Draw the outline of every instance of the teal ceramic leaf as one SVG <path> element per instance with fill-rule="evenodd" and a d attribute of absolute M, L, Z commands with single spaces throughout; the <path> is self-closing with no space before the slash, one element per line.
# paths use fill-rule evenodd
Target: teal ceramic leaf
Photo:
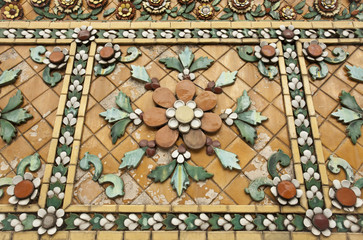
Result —
<path fill-rule="evenodd" d="M 5 70 L 0 76 L 0 87 L 13 83 L 14 83 L 17 78 L 21 72 L 21 70 Z"/>
<path fill-rule="evenodd" d="M 252 55 L 253 51 L 253 48 L 250 46 L 243 46 L 241 47 L 237 47 L 238 54 L 240 58 L 248 62 L 254 62 L 258 61 L 258 58 L 256 56 Z"/>
<path fill-rule="evenodd" d="M 267 117 L 261 115 L 260 112 L 255 111 L 257 110 L 251 110 L 249 111 L 248 111 L 241 113 L 238 114 L 238 119 L 250 124 L 255 125 L 261 124 L 261 122 L 267 120 Z"/>
<path fill-rule="evenodd" d="M 343 121 L 345 123 L 349 123 L 353 121 L 361 118 L 362 116 L 362 114 L 360 114 L 347 108 L 343 107 L 343 108 L 337 110 L 337 111 L 331 114 L 336 117 L 337 117 L 339 121 Z"/>
<path fill-rule="evenodd" d="M 221 87 L 233 84 L 235 82 L 236 74 L 237 76 L 237 71 L 231 72 L 227 71 L 229 72 L 222 72 L 222 73 L 216 82 L 215 87 Z"/>
<path fill-rule="evenodd" d="M 151 82 L 151 80 L 145 68 L 146 67 L 131 65 L 132 71 L 131 69 L 132 77 L 136 79 L 147 83 Z"/>
<path fill-rule="evenodd" d="M 43 46 L 38 46 L 34 48 L 30 48 L 30 56 L 32 59 L 34 61 L 38 63 L 43 63 L 43 62 L 46 57 L 44 56 L 40 56 L 40 55 L 45 53 L 46 52 L 46 48 Z"/>
<path fill-rule="evenodd" d="M 345 65 L 345 67 L 349 70 L 348 73 L 349 77 L 360 82 L 363 82 L 363 69 L 361 67 Z"/>
<path fill-rule="evenodd" d="M 209 178 L 213 177 L 213 174 L 209 173 L 206 171 L 205 171 L 203 167 L 193 166 L 189 164 L 186 162 L 184 162 L 184 166 L 189 176 L 194 179 L 194 180 L 198 182 L 199 181 L 203 181 Z"/>
<path fill-rule="evenodd" d="M 83 158 L 80 160 L 79 165 L 80 168 L 85 171 L 89 170 L 91 166 L 91 163 L 94 167 L 94 172 L 92 180 L 95 181 L 97 181 L 100 177 L 102 173 L 103 169 L 103 166 L 101 161 L 98 156 L 90 154 L 87 152 L 86 152 Z"/>
<path fill-rule="evenodd" d="M 280 149 L 279 149 L 277 153 L 272 154 L 268 160 L 267 167 L 268 171 L 272 178 L 279 177 L 278 168 L 277 170 L 277 165 L 279 162 L 281 166 L 285 167 L 289 166 L 291 161 L 290 157 L 286 154 Z"/>
<path fill-rule="evenodd" d="M 209 68 L 210 66 L 214 61 L 215 60 L 210 59 L 207 57 L 201 57 L 194 61 L 190 68 L 190 72 L 194 72 L 198 70 L 205 69 Z"/>
<path fill-rule="evenodd" d="M 251 103 L 250 97 L 247 95 L 247 91 L 245 90 L 244 90 L 242 95 L 237 99 L 237 107 L 235 111 L 236 113 L 240 113 L 243 112 L 248 109 Z"/>
<path fill-rule="evenodd" d="M 189 184 L 189 181 L 187 173 L 183 165 L 181 164 L 177 164 L 176 168 L 171 180 L 171 183 L 173 187 L 176 191 L 178 196 L 180 197 L 183 192 L 184 188 L 185 190 Z"/>
<path fill-rule="evenodd" d="M 347 128 L 348 135 L 351 139 L 354 145 L 355 143 L 356 145 L 357 140 L 361 135 L 361 128 L 363 124 L 363 120 L 357 120 L 359 121 L 355 121 L 349 124 Z"/>
<path fill-rule="evenodd" d="M 1 119 L 0 120 L 0 125 L 1 129 L 0 131 L 0 135 L 4 141 L 8 144 L 9 144 L 16 135 L 16 128 L 9 122 L 5 120 Z"/>
<path fill-rule="evenodd" d="M 100 116 L 104 117 L 107 122 L 112 123 L 128 117 L 129 115 L 129 113 L 127 113 L 115 108 L 107 109 L 107 110 L 108 111 L 100 113 Z"/>
<path fill-rule="evenodd" d="M 143 147 L 145 148 L 139 148 L 135 150 L 127 152 L 122 159 L 122 162 L 120 166 L 119 165 L 119 169 L 122 169 L 126 167 L 129 169 L 134 168 L 136 168 L 139 164 L 141 160 L 145 154 L 147 147 Z"/>
<path fill-rule="evenodd" d="M 111 131 L 112 143 L 115 144 L 120 137 L 124 135 L 127 125 L 132 121 L 129 119 L 123 119 L 117 122 L 112 126 Z"/>
<path fill-rule="evenodd" d="M 214 148 L 215 153 L 219 159 L 224 168 L 229 168 L 230 170 L 235 169 L 241 170 L 241 168 L 239 164 L 238 165 L 239 160 L 237 159 L 237 155 L 231 152 L 218 148 Z"/>
<path fill-rule="evenodd" d="M 242 137 L 246 139 L 246 141 L 253 145 L 256 137 L 257 137 L 256 131 L 253 127 L 248 124 L 244 122 L 239 120 L 235 120 L 234 123 L 237 127 L 239 131 L 240 132 Z"/>
<path fill-rule="evenodd" d="M 21 109 L 16 109 L 6 113 L 3 113 L 1 116 L 1 118 L 9 121 L 16 124 L 21 124 L 19 123 L 25 122 L 33 117 L 31 114 L 27 113 L 27 110 L 20 108 Z"/>
<path fill-rule="evenodd" d="M 11 97 L 8 103 L 2 111 L 1 114 L 3 114 L 13 110 L 19 106 L 23 103 L 23 98 L 22 94 L 20 90 L 18 90 L 15 96 Z"/>
<path fill-rule="evenodd" d="M 159 60 L 159 62 L 163 63 L 165 66 L 167 68 L 176 70 L 181 73 L 182 71 L 183 73 L 183 67 L 179 60 L 177 58 L 173 57 L 167 57 L 169 58 L 164 58 Z"/>
<path fill-rule="evenodd" d="M 349 53 L 344 51 L 342 48 L 334 48 L 332 52 L 334 56 L 337 56 L 334 58 L 327 57 L 323 60 L 331 64 L 337 64 L 342 62 L 346 60 L 346 59 L 349 55 Z"/>
<path fill-rule="evenodd" d="M 327 165 L 328 168 L 332 173 L 337 174 L 340 172 L 341 168 L 345 171 L 346 177 L 347 180 L 353 183 L 354 181 L 354 174 L 353 169 L 347 161 L 341 158 L 337 157 L 336 158 L 333 154 L 329 157 L 329 161 Z"/>
<path fill-rule="evenodd" d="M 120 91 L 118 95 L 117 97 L 116 95 L 116 103 L 120 108 L 128 113 L 132 113 L 133 111 L 132 106 L 131 108 L 130 98 L 125 94 L 121 91 Z"/>
<path fill-rule="evenodd" d="M 274 78 L 278 73 L 278 71 L 276 67 L 274 66 L 270 66 L 266 68 L 264 63 L 260 60 L 259 62 L 258 60 L 258 69 L 260 73 L 264 76 L 269 78 L 270 80 L 274 79 Z"/>
<path fill-rule="evenodd" d="M 116 63 L 112 63 L 114 64 L 107 65 L 105 68 L 104 66 L 100 64 L 96 64 L 94 67 L 94 72 L 96 76 L 105 76 L 113 72 L 116 66 Z"/>
<path fill-rule="evenodd" d="M 7 186 L 11 185 L 12 183 L 12 178 L 6 177 L 2 177 L 4 178 L 0 178 L 0 187 Z M 0 189 L 0 199 L 3 196 L 4 190 L 2 189 Z"/>
<path fill-rule="evenodd" d="M 273 186 L 273 181 L 270 179 L 266 177 L 261 177 L 256 179 L 251 182 L 250 183 L 248 188 L 245 188 L 245 192 L 248 194 L 250 194 L 251 198 L 256 201 L 261 201 L 264 199 L 265 195 L 264 191 L 259 189 L 262 186 Z"/>
<path fill-rule="evenodd" d="M 112 198 L 120 197 L 124 195 L 124 190 L 123 192 L 124 187 L 124 183 L 122 179 L 116 175 L 114 174 L 108 174 L 100 177 L 97 181 L 101 184 L 108 182 L 106 183 L 111 183 L 112 185 L 107 187 L 105 192 L 106 192 L 107 197 Z"/>
<path fill-rule="evenodd" d="M 184 68 L 188 68 L 189 70 L 189 68 L 192 63 L 194 59 L 194 55 L 187 46 L 179 55 L 180 62 L 182 63 L 183 67 Z"/>
<path fill-rule="evenodd" d="M 313 66 L 309 68 L 309 72 L 314 80 L 321 79 L 325 78 L 328 74 L 328 69 L 327 64 L 323 62 L 319 62 L 320 70 L 318 66 Z"/>
<path fill-rule="evenodd" d="M 363 113 L 363 111 L 359 105 L 357 103 L 355 97 L 354 97 L 349 93 L 348 93 L 343 90 L 340 97 L 340 101 L 342 105 L 354 111 L 361 113 Z"/>
<path fill-rule="evenodd" d="M 156 182 L 163 182 L 168 179 L 174 170 L 176 165 L 176 160 L 174 160 L 169 163 L 165 165 L 161 166 L 158 166 L 153 170 L 151 172 L 148 176 L 148 177 L 153 179 L 155 183 Z"/>
<path fill-rule="evenodd" d="M 60 73 L 56 72 L 55 71 L 52 75 L 48 66 L 44 68 L 43 75 L 43 81 L 48 84 L 52 86 L 50 87 L 54 87 L 58 82 L 62 80 L 62 77 Z"/>
<path fill-rule="evenodd" d="M 132 62 L 138 58 L 142 53 L 141 52 L 138 48 L 134 47 L 129 47 L 127 50 L 128 55 L 126 56 L 120 56 L 122 57 L 118 60 L 121 62 L 126 63 Z"/>

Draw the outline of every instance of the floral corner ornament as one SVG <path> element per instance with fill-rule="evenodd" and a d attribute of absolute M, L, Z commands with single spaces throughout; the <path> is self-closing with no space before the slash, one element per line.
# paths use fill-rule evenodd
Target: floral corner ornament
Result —
<path fill-rule="evenodd" d="M 254 52 L 253 51 L 252 47 L 249 46 L 237 47 L 238 53 L 241 59 L 248 62 L 254 62 L 258 61 L 258 69 L 261 74 L 266 77 L 268 77 L 271 81 L 278 73 L 278 69 L 274 66 L 269 66 L 266 68 L 265 64 L 272 65 L 276 64 L 278 62 L 280 51 L 277 47 L 276 43 L 268 43 L 264 41 L 262 41 L 259 46 L 258 44 L 255 48 L 254 55 L 250 55 Z"/>
<path fill-rule="evenodd" d="M 117 8 L 116 14 L 116 18 L 119 20 L 130 20 L 134 18 L 136 13 L 136 9 L 134 4 L 130 1 L 128 0 L 124 0 L 122 1 L 121 1 Z"/>
<path fill-rule="evenodd" d="M 168 164 L 163 166 L 159 166 L 152 170 L 148 177 L 153 179 L 156 182 L 163 182 L 171 176 L 171 183 L 173 187 L 176 191 L 178 196 L 180 197 L 185 189 L 189 186 L 189 177 L 196 181 L 203 181 L 207 179 L 212 177 L 214 175 L 207 172 L 201 167 L 193 166 L 186 162 L 191 158 L 191 152 L 187 151 L 184 145 L 180 145 L 177 150 L 174 150 L 171 155 L 173 160 Z"/>
<path fill-rule="evenodd" d="M 289 174 L 285 174 L 280 177 L 275 177 L 273 180 L 274 187 L 273 185 L 270 190 L 275 197 L 281 205 L 297 205 L 299 202 L 299 197 L 300 199 L 303 194 L 303 192 L 300 188 L 299 190 L 300 184 L 297 179 L 292 179 L 290 175 Z"/>
<path fill-rule="evenodd" d="M 129 47 L 127 50 L 128 56 L 122 56 L 121 50 L 119 45 L 117 44 L 107 43 L 103 46 L 99 46 L 97 49 L 95 56 L 95 60 L 96 60 L 98 64 L 94 66 L 95 75 L 98 76 L 100 75 L 103 76 L 107 75 L 113 72 L 118 62 L 127 63 L 131 62 L 137 59 L 141 54 L 140 50 L 139 50 L 135 47 Z"/>
<path fill-rule="evenodd" d="M 72 33 L 72 38 L 74 38 L 77 44 L 82 44 L 87 45 L 91 42 L 95 40 L 97 31 L 95 28 L 94 30 L 92 26 L 82 26 L 79 28 L 75 28 L 73 34 Z"/>
<path fill-rule="evenodd" d="M 64 210 L 60 209 L 56 210 L 56 208 L 52 206 L 51 206 L 46 209 L 40 208 L 37 213 L 38 217 L 38 218 L 33 221 L 33 227 L 38 228 L 38 235 L 42 235 L 46 233 L 49 235 L 54 235 L 57 231 L 57 229 L 63 225 L 63 218 L 65 214 Z"/>
<path fill-rule="evenodd" d="M 343 106 L 342 108 L 337 110 L 336 112 L 332 113 L 333 116 L 338 118 L 339 121 L 343 121 L 343 123 L 348 124 L 346 131 L 348 136 L 349 136 L 353 144 L 356 144 L 358 139 L 361 135 L 361 128 L 363 124 L 363 110 L 358 104 L 356 101 L 355 97 L 354 97 L 349 93 L 348 93 L 343 90 L 340 97 L 339 97 L 341 105 Z"/>
<path fill-rule="evenodd" d="M 24 14 L 24 11 L 22 7 L 18 2 L 14 1 L 10 2 L 12 3 L 7 3 L 3 6 L 1 10 L 3 18 L 9 20 L 18 20 L 22 18 Z"/>
<path fill-rule="evenodd" d="M 20 90 L 18 90 L 15 96 L 11 97 L 5 108 L 2 109 L 0 115 L 0 130 L 1 128 L 0 134 L 1 138 L 8 144 L 10 144 L 12 140 L 16 135 L 17 130 L 16 129 L 13 124 L 19 125 L 20 124 L 25 122 L 33 117 L 32 115 L 28 113 L 26 109 L 22 108 L 18 108 L 22 105 L 23 101 L 23 97 Z"/>
<path fill-rule="evenodd" d="M 323 209 L 319 207 L 315 207 L 314 209 L 308 209 L 306 212 L 304 220 L 304 226 L 310 230 L 314 235 L 318 236 L 322 234 L 324 236 L 329 237 L 331 234 L 331 230 L 336 227 L 336 222 L 332 218 L 333 214 L 331 210 L 327 208 L 323 210 Z"/>
<path fill-rule="evenodd" d="M 299 40 L 301 31 L 298 29 L 294 29 L 296 28 L 292 25 L 287 26 L 283 25 L 281 25 L 277 31 L 276 29 L 276 33 L 279 39 L 284 42 L 289 43 L 295 42 L 295 41 Z"/>
<path fill-rule="evenodd" d="M 56 47 L 51 51 L 47 51 L 45 47 L 43 46 L 38 46 L 34 48 L 30 48 L 30 55 L 33 61 L 37 63 L 42 63 L 47 65 L 43 72 L 43 81 L 53 87 L 60 81 L 61 81 L 62 77 L 60 73 L 58 72 L 54 72 L 52 77 L 51 69 L 52 70 L 59 70 L 63 69 L 66 65 L 69 58 L 69 53 L 67 49 L 66 48 L 62 49 L 60 47 Z M 45 57 L 40 55 L 45 54 Z"/>
<path fill-rule="evenodd" d="M 320 66 L 312 66 L 308 69 L 310 74 L 314 80 L 321 79 L 325 78 L 328 74 L 328 68 L 326 64 L 327 63 L 333 64 L 337 64 L 342 62 L 346 60 L 350 53 L 344 51 L 342 48 L 335 48 L 332 52 L 335 58 L 328 57 L 327 46 L 323 43 L 318 42 L 318 40 L 313 40 L 309 42 L 304 42 L 302 51 L 309 62 L 315 63 Z"/>

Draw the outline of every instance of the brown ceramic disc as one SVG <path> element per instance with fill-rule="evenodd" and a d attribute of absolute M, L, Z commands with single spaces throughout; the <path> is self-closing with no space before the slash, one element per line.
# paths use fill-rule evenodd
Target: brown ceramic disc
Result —
<path fill-rule="evenodd" d="M 162 107 L 167 108 L 173 107 L 173 105 L 176 100 L 176 99 L 173 93 L 167 88 L 163 87 L 158 87 L 153 93 L 152 97 L 154 102 L 158 105 Z"/>

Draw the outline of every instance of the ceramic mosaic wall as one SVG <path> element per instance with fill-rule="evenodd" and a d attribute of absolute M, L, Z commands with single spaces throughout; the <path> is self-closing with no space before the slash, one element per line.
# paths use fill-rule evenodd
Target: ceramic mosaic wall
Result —
<path fill-rule="evenodd" d="M 363 186 L 363 144 L 361 134 L 363 119 L 363 68 L 361 39 L 363 34 L 361 20 L 363 5 L 358 1 L 191 1 L 60 1 L 2 1 L 2 17 L 18 21 L 0 21 L 0 236 L 5 239 L 45 238 L 64 239 L 191 239 L 238 239 L 242 238 L 275 239 L 326 238 L 361 239 L 363 226 L 361 190 Z M 76 20 L 106 20 L 120 21 L 78 21 Z"/>

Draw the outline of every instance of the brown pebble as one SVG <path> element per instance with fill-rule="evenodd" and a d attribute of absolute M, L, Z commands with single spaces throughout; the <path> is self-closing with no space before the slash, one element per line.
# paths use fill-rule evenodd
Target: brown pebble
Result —
<path fill-rule="evenodd" d="M 91 34 L 88 30 L 81 30 L 77 35 L 78 39 L 82 41 L 88 40 L 90 38 Z"/>
<path fill-rule="evenodd" d="M 15 197 L 19 199 L 23 199 L 27 198 L 31 196 L 34 190 L 34 186 L 32 182 L 28 180 L 24 180 L 15 185 L 14 192 Z"/>
<path fill-rule="evenodd" d="M 221 94 L 223 90 L 222 89 L 221 87 L 215 87 L 213 92 L 217 94 Z"/>
<path fill-rule="evenodd" d="M 145 89 L 148 90 L 153 90 L 152 85 L 151 83 L 147 83 L 146 85 L 145 83 Z"/>
<path fill-rule="evenodd" d="M 195 99 L 195 101 L 198 107 L 202 109 L 203 111 L 207 111 L 212 109 L 216 106 L 217 102 L 217 96 L 213 93 L 209 91 L 205 91 L 197 96 Z"/>
<path fill-rule="evenodd" d="M 174 95 L 169 89 L 164 87 L 160 87 L 155 90 L 152 96 L 154 102 L 160 106 L 165 108 L 169 108 L 174 106 L 173 105 L 176 100 L 175 96 Z"/>
<path fill-rule="evenodd" d="M 186 148 L 184 144 L 180 144 L 182 145 L 179 145 L 178 150 L 178 152 L 182 154 L 186 152 Z"/>
<path fill-rule="evenodd" d="M 179 134 L 178 130 L 173 130 L 168 127 L 167 125 L 157 131 L 155 138 L 156 143 L 159 147 L 164 148 L 168 148 L 172 147 L 175 143 L 179 136 Z"/>
<path fill-rule="evenodd" d="M 209 137 L 207 137 L 206 140 L 206 145 L 208 146 L 212 144 L 213 142 L 213 140 Z"/>
<path fill-rule="evenodd" d="M 158 127 L 164 125 L 168 120 L 166 117 L 166 110 L 161 108 L 156 107 L 152 107 L 144 112 L 143 115 L 143 120 L 146 125 L 150 127 Z"/>
<path fill-rule="evenodd" d="M 269 58 L 270 58 L 274 57 L 276 52 L 275 48 L 269 45 L 266 45 L 261 48 L 261 53 L 264 57 Z"/>
<path fill-rule="evenodd" d="M 199 129 L 197 130 L 191 129 L 188 133 L 183 135 L 184 142 L 188 148 L 196 150 L 201 148 L 205 146 L 206 140 L 206 135 Z"/>
<path fill-rule="evenodd" d="M 222 125 L 222 121 L 220 117 L 217 114 L 209 112 L 205 112 L 201 120 L 201 127 L 204 131 L 209 132 L 214 132 L 218 131 L 221 127 Z"/>
<path fill-rule="evenodd" d="M 156 153 L 156 149 L 154 148 L 147 148 L 146 151 L 146 155 L 149 157 L 153 157 Z"/>
<path fill-rule="evenodd" d="M 151 79 L 151 82 L 154 83 L 159 83 L 158 79 L 154 77 L 154 78 Z"/>
<path fill-rule="evenodd" d="M 289 200 L 295 197 L 297 192 L 295 187 L 294 184 L 289 181 L 281 181 L 277 186 L 277 191 L 279 195 L 285 199 Z"/>
<path fill-rule="evenodd" d="M 212 91 L 212 89 L 207 87 L 206 89 L 205 87 L 205 91 Z"/>
<path fill-rule="evenodd" d="M 148 141 L 147 146 L 150 148 L 155 148 L 156 144 L 155 140 L 150 140 L 152 141 Z"/>
<path fill-rule="evenodd" d="M 206 151 L 207 155 L 211 156 L 212 155 L 214 154 L 214 150 L 212 146 L 207 146 Z"/>
<path fill-rule="evenodd" d="M 145 139 L 141 140 L 139 143 L 139 147 L 141 147 L 142 148 L 147 146 L 148 145 L 148 141 Z"/>
<path fill-rule="evenodd" d="M 58 64 L 63 62 L 65 58 L 65 56 L 63 52 L 58 51 L 56 52 L 52 52 L 49 57 L 49 61 L 54 64 Z"/>
<path fill-rule="evenodd" d="M 187 101 L 192 100 L 195 94 L 196 90 L 194 83 L 189 80 L 182 80 L 184 81 L 180 81 L 176 86 L 176 87 L 175 91 L 178 98 L 186 103 Z"/>
<path fill-rule="evenodd" d="M 156 89 L 160 88 L 160 84 L 158 83 L 152 83 L 151 86 L 153 90 L 157 90 Z"/>
<path fill-rule="evenodd" d="M 213 147 L 220 148 L 221 146 L 220 142 L 218 140 L 214 140 L 212 144 Z"/>
<path fill-rule="evenodd" d="M 103 47 L 100 52 L 100 57 L 104 60 L 109 60 L 113 57 L 115 52 L 113 48 L 111 47 Z"/>
<path fill-rule="evenodd" d="M 282 33 L 283 37 L 285 37 L 287 39 L 292 39 L 295 35 L 293 31 L 289 29 L 285 29 Z"/>

